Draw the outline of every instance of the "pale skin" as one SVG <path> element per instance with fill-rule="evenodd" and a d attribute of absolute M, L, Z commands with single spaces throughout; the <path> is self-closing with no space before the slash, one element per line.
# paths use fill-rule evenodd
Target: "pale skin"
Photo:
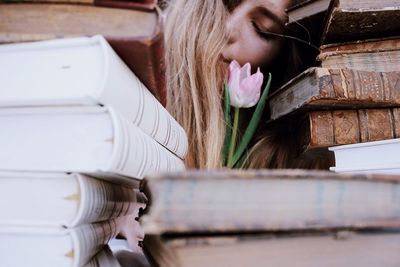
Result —
<path fill-rule="evenodd" d="M 252 65 L 253 71 L 258 67 L 267 69 L 279 53 L 282 46 L 282 38 L 276 37 L 265 32 L 269 32 L 282 34 L 284 26 L 287 20 L 285 10 L 290 3 L 290 0 L 243 0 L 229 15 L 225 26 L 228 33 L 228 38 L 227 43 L 222 52 L 222 59 L 228 63 L 233 60 L 237 60 L 241 66 L 248 62 Z"/>

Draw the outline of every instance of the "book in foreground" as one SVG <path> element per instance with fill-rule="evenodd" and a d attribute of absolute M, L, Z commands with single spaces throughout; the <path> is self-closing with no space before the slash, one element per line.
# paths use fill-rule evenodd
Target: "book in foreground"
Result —
<path fill-rule="evenodd" d="M 60 226 L 73 227 L 79 225 L 108 220 L 116 217 L 134 214 L 138 215 L 139 209 L 145 207 L 146 198 L 139 190 L 93 178 L 82 174 L 73 173 L 69 174 L 62 173 L 40 172 L 0 172 L 0 212 L 2 215 L 0 218 L 0 225 L 41 226 Z"/>
<path fill-rule="evenodd" d="M 372 0 L 333 0 L 330 9 L 326 25 L 324 30 L 323 43 L 333 43 L 383 37 L 396 36 L 400 31 L 400 24 L 398 22 L 400 18 L 400 6 L 398 0 L 382 0 L 378 1 Z"/>
<path fill-rule="evenodd" d="M 183 161 L 144 133 L 131 122 L 110 107 L 90 106 L 92 107 L 57 107 L 0 109 L 0 170 L 7 171 L 32 171 L 77 172 L 89 174 L 99 177 L 130 177 L 135 180 L 142 178 L 146 174 L 163 171 L 176 171 L 185 169 Z"/>
<path fill-rule="evenodd" d="M 346 68 L 351 69 L 369 71 L 385 72 L 394 71 L 400 71 L 400 37 L 395 38 L 377 39 L 364 40 L 356 42 L 344 43 L 325 45 L 321 47 L 321 52 L 317 58 L 320 63 L 321 67 L 335 69 L 333 68 L 342 69 Z"/>
<path fill-rule="evenodd" d="M 400 71 L 386 72 L 361 71 L 345 69 L 310 68 L 299 75 L 287 83 L 272 95 L 269 100 L 271 116 L 273 120 L 293 112 L 307 111 L 312 110 L 362 108 L 393 107 L 400 106 Z"/>
<path fill-rule="evenodd" d="M 155 0 L 126 1 L 102 0 L 64 0 L 66 4 L 62 4 L 63 0 L 59 1 L 55 0 L 31 0 L 35 3 L 18 3 L 0 4 L 0 43 L 14 43 L 83 36 L 103 35 L 129 67 L 150 90 L 157 96 L 161 103 L 165 103 L 166 90 L 165 85 L 164 56 L 163 21 L 162 16 L 157 8 L 150 7 L 155 5 Z M 143 11 L 135 9 L 133 1 L 144 6 L 148 5 L 151 10 Z M 102 5 L 111 7 L 102 7 L 75 3 L 85 1 L 89 4 Z M 13 2 L 22 2 L 17 0 Z M 54 1 L 59 3 L 50 3 Z"/>
<path fill-rule="evenodd" d="M 208 236 L 170 237 L 148 236 L 149 247 L 159 248 L 155 250 L 149 250 L 148 253 L 154 263 L 154 266 L 165 267 L 190 267 L 219 266 L 240 267 L 245 266 L 260 267 L 271 266 L 302 267 L 319 266 L 334 267 L 338 266 L 345 267 L 361 266 L 366 267 L 396 267 L 400 261 L 400 231 L 366 232 L 357 232 L 341 231 L 334 233 L 325 232 L 321 233 L 302 233 L 258 235 L 246 235 Z"/>
<path fill-rule="evenodd" d="M 335 167 L 331 167 L 331 170 L 342 173 L 359 173 L 363 172 L 374 173 L 400 174 L 400 139 L 390 139 L 388 140 L 378 141 L 332 147 L 328 149 L 335 153 Z"/>
<path fill-rule="evenodd" d="M 141 218 L 143 228 L 146 234 L 175 233 L 240 232 L 272 231 L 277 230 L 312 229 L 350 227 L 358 228 L 395 226 L 400 227 L 400 209 L 398 209 L 398 201 L 400 193 L 400 176 L 380 175 L 347 175 L 324 171 L 286 170 L 250 170 L 246 171 L 191 171 L 176 173 L 169 173 L 146 177 L 150 207 L 148 213 Z"/>
<path fill-rule="evenodd" d="M 333 146 L 362 143 L 389 139 L 400 138 L 400 108 L 381 108 L 377 109 L 336 110 L 313 111 L 309 112 L 299 117 L 295 116 L 281 122 L 300 129 L 297 137 L 299 140 L 299 154 L 319 156 L 329 156 L 328 148 Z"/>
<path fill-rule="evenodd" d="M 119 233 L 121 228 L 124 217 L 118 217 L 118 218 L 99 223 L 81 225 L 74 228 L 50 227 L 46 228 L 42 227 L 26 227 L 0 226 L 0 253 L 2 262 L 2 266 L 10 266 L 21 267 L 25 266 L 40 267 L 46 266 L 69 267 L 82 267 L 91 260 L 94 255 L 98 252 L 113 238 Z"/>
<path fill-rule="evenodd" d="M 2 93 L 0 99 L 0 107 L 41 106 L 69 105 L 74 106 L 97 105 L 107 105 L 116 109 L 146 133 L 180 157 L 184 158 L 188 147 L 186 134 L 182 128 L 121 60 L 102 36 L 95 36 L 91 38 L 86 37 L 54 40 L 38 42 L 0 45 L 0 89 Z"/>

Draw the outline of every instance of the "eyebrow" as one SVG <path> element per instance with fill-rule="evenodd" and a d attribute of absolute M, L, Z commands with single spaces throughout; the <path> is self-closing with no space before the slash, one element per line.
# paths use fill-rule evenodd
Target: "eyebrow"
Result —
<path fill-rule="evenodd" d="M 284 27 L 285 23 L 281 18 L 269 9 L 266 7 L 261 5 L 256 7 L 256 10 L 262 14 L 263 15 L 271 19 L 279 25 L 277 26 Z"/>

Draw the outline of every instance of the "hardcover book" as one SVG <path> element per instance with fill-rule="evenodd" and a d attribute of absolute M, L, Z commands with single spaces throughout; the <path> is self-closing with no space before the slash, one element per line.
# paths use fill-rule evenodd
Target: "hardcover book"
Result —
<path fill-rule="evenodd" d="M 106 105 L 115 108 L 146 133 L 178 156 L 184 158 L 188 147 L 188 143 L 185 131 L 127 67 L 101 35 L 89 38 L 85 37 L 6 45 L 0 45 L 0 89 L 2 93 L 0 97 L 0 107 L 47 106 L 83 106 Z"/>
<path fill-rule="evenodd" d="M 135 180 L 153 172 L 181 170 L 185 169 L 183 161 L 144 133 L 137 127 L 110 107 L 91 106 L 93 107 L 66 107 L 14 108 L 0 109 L 0 166 L 0 170 L 11 171 L 33 171 L 76 172 L 89 174 L 99 177 L 129 177 Z"/>
<path fill-rule="evenodd" d="M 400 24 L 395 22 L 400 21 L 400 6 L 398 0 L 383 0 L 379 1 L 373 0 L 333 0 L 330 9 L 324 31 L 323 38 L 323 42 L 324 44 L 359 40 L 392 36 L 397 36 L 400 31 Z"/>
<path fill-rule="evenodd" d="M 90 261 L 98 252 L 102 250 L 107 243 L 119 233 L 121 228 L 124 217 L 120 217 L 99 223 L 81 225 L 73 228 L 51 227 L 28 227 L 0 226 L 0 252 L 2 265 L 20 267 L 26 266 L 39 267 L 49 266 L 66 267 L 82 267 Z"/>
<path fill-rule="evenodd" d="M 2 215 L 0 219 L 0 225 L 27 226 L 40 226 L 45 227 L 56 226 L 73 227 L 81 224 L 85 224 L 102 221 L 121 216 L 133 215 L 138 216 L 139 209 L 145 207 L 146 197 L 137 188 L 135 189 L 97 179 L 81 174 L 73 173 L 69 174 L 63 173 L 39 172 L 0 172 L 0 212 Z"/>
<path fill-rule="evenodd" d="M 310 68 L 293 79 L 276 91 L 269 99 L 271 117 L 272 121 L 285 115 L 313 110 L 336 109 L 345 109 L 391 107 L 396 107 L 400 106 L 400 71 L 386 72 L 360 71 L 349 69 Z"/>
<path fill-rule="evenodd" d="M 400 71 L 400 38 L 396 38 L 378 39 L 358 41 L 359 42 L 333 44 L 329 45 L 325 45 L 321 47 L 321 52 L 317 58 L 321 67 L 328 68 L 333 68 L 340 69 L 345 68 L 357 70 L 383 72 Z"/>
<path fill-rule="evenodd" d="M 400 177 L 387 175 L 368 175 L 356 174 L 350 175 L 338 174 L 327 171 L 286 170 L 206 171 L 201 170 L 147 176 L 147 195 L 149 199 L 148 213 L 141 217 L 142 226 L 147 235 L 152 234 L 192 234 L 248 232 L 308 230 L 349 227 L 354 228 L 371 228 L 400 227 L 400 212 L 398 208 L 398 197 L 400 193 Z"/>
<path fill-rule="evenodd" d="M 194 267 L 217 266 L 241 267 L 246 266 L 257 267 L 274 266 L 297 267 L 323 266 L 330 267 L 338 266 L 345 267 L 361 266 L 366 267 L 395 267 L 400 261 L 399 253 L 400 247 L 400 231 L 366 232 L 344 231 L 323 231 L 325 232 L 277 234 L 259 234 L 247 235 L 233 234 L 222 236 L 162 236 L 148 236 L 148 244 L 159 249 L 147 251 L 153 261 L 153 266 L 166 267 Z"/>
<path fill-rule="evenodd" d="M 311 156 L 329 156 L 327 148 L 340 145 L 361 143 L 398 138 L 400 138 L 400 108 L 381 108 L 379 109 L 336 110 L 316 111 L 310 112 L 304 115 L 300 118 L 296 117 L 281 123 L 287 123 L 299 128 L 299 142 L 300 152 Z"/>
<path fill-rule="evenodd" d="M 398 156 L 400 149 L 400 139 L 390 139 L 386 140 L 339 146 L 328 148 L 335 153 L 335 166 L 330 169 L 336 172 L 351 173 L 360 172 L 377 173 L 400 174 L 400 161 Z"/>
<path fill-rule="evenodd" d="M 16 4 L 0 4 L 0 43 L 12 43 L 45 40 L 57 38 L 84 36 L 103 35 L 127 65 L 164 105 L 166 92 L 165 83 L 163 25 L 162 16 L 157 8 L 151 11 L 144 11 L 126 8 L 101 7 L 90 5 L 38 3 L 18 3 Z M 127 7 L 133 4 L 129 1 L 107 1 L 100 2 L 119 7 Z M 139 1 L 144 4 L 150 3 L 152 6 L 154 1 Z"/>

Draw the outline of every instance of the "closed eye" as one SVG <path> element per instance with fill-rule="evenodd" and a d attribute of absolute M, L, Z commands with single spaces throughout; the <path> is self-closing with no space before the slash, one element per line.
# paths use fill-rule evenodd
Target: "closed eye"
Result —
<path fill-rule="evenodd" d="M 255 21 L 251 21 L 252 26 L 255 32 L 262 38 L 266 40 L 270 40 L 271 39 L 276 38 L 276 34 L 268 30 L 261 29 L 261 28 Z"/>

